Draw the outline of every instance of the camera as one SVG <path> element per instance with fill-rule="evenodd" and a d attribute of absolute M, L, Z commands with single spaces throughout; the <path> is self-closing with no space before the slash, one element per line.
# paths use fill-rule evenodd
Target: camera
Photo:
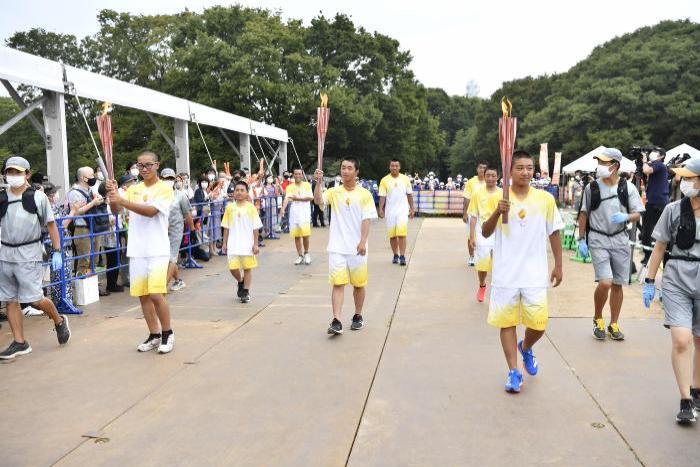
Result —
<path fill-rule="evenodd" d="M 679 154 L 674 157 L 670 160 L 668 162 L 668 167 L 671 168 L 675 168 L 679 167 L 686 161 L 692 157 L 687 153 L 682 153 L 684 154 Z"/>

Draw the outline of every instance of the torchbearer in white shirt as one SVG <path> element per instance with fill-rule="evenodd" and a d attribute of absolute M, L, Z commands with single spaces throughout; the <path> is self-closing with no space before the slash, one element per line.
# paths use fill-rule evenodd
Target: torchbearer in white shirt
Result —
<path fill-rule="evenodd" d="M 495 235 L 491 297 L 489 306 L 488 323 L 500 329 L 500 339 L 509 369 L 508 377 L 505 387 L 506 391 L 516 393 L 521 391 L 522 375 L 517 364 L 517 355 L 520 350 L 526 371 L 533 376 L 538 373 L 538 363 L 533 354 L 532 346 L 544 335 L 548 319 L 547 290 L 549 283 L 556 287 L 562 282 L 562 248 L 559 230 L 564 226 L 554 199 L 548 192 L 530 186 L 534 171 L 534 159 L 526 151 L 514 151 L 511 168 L 511 184 L 509 201 L 500 199 L 498 207 L 482 226 L 482 233 L 485 238 Z M 555 262 L 552 272 L 548 274 L 547 253 L 547 241 L 549 241 Z M 517 341 L 517 327 L 520 323 L 526 327 L 524 340 Z M 501 222 L 506 215 L 508 223 Z"/>
<path fill-rule="evenodd" d="M 143 181 L 128 188 L 123 198 L 119 193 L 115 180 L 106 180 L 106 187 L 112 212 L 119 212 L 122 208 L 129 211 L 129 232 L 127 244 L 127 255 L 129 259 L 130 289 L 131 295 L 139 297 L 143 314 L 149 330 L 149 337 L 136 349 L 143 353 L 157 348 L 159 353 L 168 353 L 173 350 L 174 336 L 171 326 L 169 306 L 165 296 L 167 292 L 167 274 L 170 257 L 170 244 L 168 238 L 169 212 L 174 199 L 173 189 L 159 179 L 158 173 L 159 165 L 158 155 L 149 151 L 144 151 L 138 156 L 136 165 Z"/>
<path fill-rule="evenodd" d="M 353 286 L 355 313 L 352 319 L 351 330 L 360 330 L 364 325 L 362 313 L 365 296 L 365 287 L 368 281 L 367 262 L 368 239 L 371 219 L 378 217 L 371 193 L 357 184 L 357 177 L 359 173 L 359 161 L 353 158 L 346 158 L 341 161 L 341 174 L 343 185 L 322 191 L 323 172 L 316 169 L 315 176 L 317 182 L 314 194 L 314 202 L 321 207 L 329 205 L 333 214 L 333 221 L 330 226 L 329 240 L 327 250 L 329 254 L 329 281 L 332 286 L 332 298 L 333 320 L 328 330 L 328 334 L 342 334 L 343 330 L 340 319 L 343 303 L 345 286 L 349 283 Z"/>
<path fill-rule="evenodd" d="M 386 176 L 380 181 L 379 190 L 379 218 L 386 218 L 387 233 L 393 253 L 392 264 L 406 265 L 405 253 L 408 224 L 408 219 L 414 217 L 413 196 L 412 184 L 408 176 L 399 173 L 401 168 L 399 159 L 392 159 L 389 166 L 390 174 Z"/>
<path fill-rule="evenodd" d="M 288 205 L 291 204 L 289 215 L 289 227 L 290 235 L 294 240 L 298 256 L 294 265 L 311 264 L 311 257 L 309 253 L 309 245 L 311 230 L 311 207 L 310 202 L 314 200 L 311 186 L 308 182 L 304 180 L 304 174 L 302 168 L 296 168 L 293 172 L 294 182 L 288 185 L 285 190 L 285 196 L 283 204 L 280 210 L 280 218 L 285 211 Z"/>

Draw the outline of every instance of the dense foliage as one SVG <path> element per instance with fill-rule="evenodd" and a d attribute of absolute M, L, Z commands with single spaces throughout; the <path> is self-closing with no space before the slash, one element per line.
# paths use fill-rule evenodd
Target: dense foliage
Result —
<path fill-rule="evenodd" d="M 470 173 L 478 159 L 498 162 L 497 123 L 500 96 L 510 96 L 519 122 L 519 145 L 536 152 L 540 142 L 549 142 L 551 150 L 563 150 L 565 162 L 602 143 L 626 149 L 633 144 L 653 143 L 668 147 L 683 142 L 700 144 L 700 128 L 695 124 L 700 118 L 700 26 L 689 21 L 663 22 L 607 42 L 566 73 L 507 82 L 488 99 L 447 95 L 442 89 L 426 89 L 415 78 L 410 68 L 411 57 L 393 38 L 355 26 L 348 16 L 315 17 L 308 26 L 297 20 L 284 21 L 278 12 L 234 6 L 209 8 L 199 15 L 188 11 L 175 15 L 141 16 L 104 10 L 98 15 L 99 33 L 82 39 L 37 29 L 14 34 L 7 42 L 7 46 L 67 63 L 288 129 L 306 169 L 311 169 L 315 160 L 315 131 L 313 120 L 320 90 L 330 95 L 331 121 L 325 149 L 329 165 L 346 154 L 360 158 L 364 176 L 378 177 L 385 172 L 389 158 L 399 156 L 407 170 Z M 143 112 L 117 107 L 113 112 L 116 165 L 121 168 L 146 146 L 160 153 L 168 164 L 173 162 L 172 151 Z M 23 153 L 40 167 L 45 166 L 43 144 L 27 120 L 0 137 L 0 158 L 10 153 Z M 72 168 L 92 161 L 92 144 L 72 98 L 66 98 L 70 164 Z M 238 162 L 237 156 L 215 128 L 201 127 L 215 159 Z M 208 160 L 195 126 L 189 127 L 193 171 L 205 168 Z M 0 97 L 0 123 L 19 110 L 9 99 Z M 83 103 L 91 117 L 98 111 L 99 102 Z M 158 117 L 163 128 L 172 129 L 167 119 Z M 28 99 L 37 91 L 21 88 Z M 290 146 L 290 163 L 296 161 Z"/>

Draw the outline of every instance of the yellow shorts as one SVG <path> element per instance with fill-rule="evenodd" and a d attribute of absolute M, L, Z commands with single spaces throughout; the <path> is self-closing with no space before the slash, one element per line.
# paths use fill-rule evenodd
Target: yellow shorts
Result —
<path fill-rule="evenodd" d="M 236 270 L 245 269 L 243 270 L 253 269 L 257 267 L 257 259 L 255 255 L 251 255 L 247 256 L 228 256 L 228 266 L 230 270 Z"/>
<path fill-rule="evenodd" d="M 145 257 L 147 258 L 133 257 L 129 258 L 130 290 L 130 295 L 137 297 L 153 294 L 167 294 L 167 274 L 170 256 L 164 256 L 162 257 Z"/>
<path fill-rule="evenodd" d="M 492 268 L 492 259 L 493 245 L 485 245 L 483 246 L 477 243 L 475 251 L 475 264 L 477 271 L 482 272 L 490 272 Z"/>
<path fill-rule="evenodd" d="M 310 221 L 306 223 L 298 224 L 290 224 L 290 235 L 292 238 L 305 237 L 310 236 L 311 232 L 311 226 Z"/>
<path fill-rule="evenodd" d="M 547 287 L 521 288 L 492 287 L 488 315 L 488 323 L 499 328 L 507 328 L 522 324 L 531 329 L 541 331 L 546 329 L 548 318 Z"/>
<path fill-rule="evenodd" d="M 388 212 L 385 214 L 385 218 L 388 238 L 403 237 L 407 237 L 408 227 L 408 214 L 399 214 L 399 215 L 392 213 Z"/>
<path fill-rule="evenodd" d="M 336 286 L 345 285 L 349 283 L 354 287 L 365 287 L 368 281 L 367 254 L 363 256 L 357 255 L 347 255 L 335 253 L 329 253 L 329 284 Z"/>

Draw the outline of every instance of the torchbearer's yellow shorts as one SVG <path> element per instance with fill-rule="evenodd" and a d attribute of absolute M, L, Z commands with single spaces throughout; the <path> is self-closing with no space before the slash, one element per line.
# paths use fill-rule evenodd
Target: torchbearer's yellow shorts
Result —
<path fill-rule="evenodd" d="M 167 294 L 167 274 L 170 256 L 160 256 L 158 257 L 129 257 L 129 264 L 130 286 L 130 295 L 137 297 L 153 294 Z"/>
<path fill-rule="evenodd" d="M 387 237 L 391 239 L 397 237 L 407 237 L 408 227 L 408 214 L 404 213 L 395 213 L 388 211 L 385 213 L 385 217 L 387 232 Z"/>
<path fill-rule="evenodd" d="M 513 327 L 522 324 L 531 329 L 541 331 L 545 331 L 548 320 L 547 287 L 519 288 L 492 287 L 488 317 L 488 323 L 499 328 Z"/>
<path fill-rule="evenodd" d="M 349 283 L 354 287 L 365 287 L 368 281 L 367 254 L 363 256 L 359 255 L 348 255 L 336 253 L 329 253 L 329 283 L 334 286 L 345 285 Z"/>
<path fill-rule="evenodd" d="M 255 255 L 251 255 L 247 256 L 228 256 L 228 266 L 230 270 L 238 270 L 242 269 L 246 270 L 253 269 L 257 267 L 257 259 Z"/>
<path fill-rule="evenodd" d="M 292 238 L 305 237 L 310 236 L 311 232 L 311 222 L 306 222 L 304 223 L 294 224 L 290 224 L 290 235 Z"/>

